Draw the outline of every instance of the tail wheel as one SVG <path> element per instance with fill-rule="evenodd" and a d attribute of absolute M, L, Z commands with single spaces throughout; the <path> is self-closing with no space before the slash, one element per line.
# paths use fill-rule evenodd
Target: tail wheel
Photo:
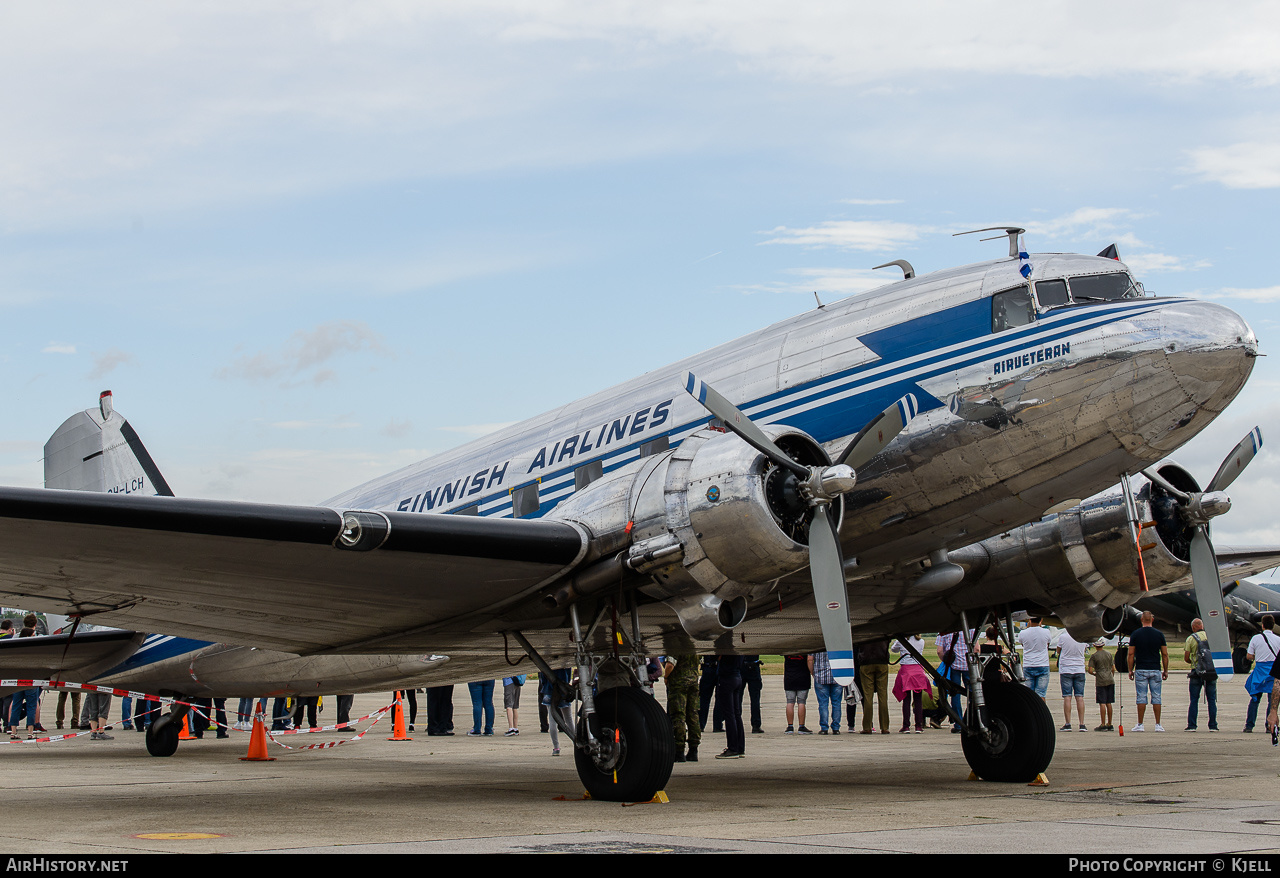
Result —
<path fill-rule="evenodd" d="M 1050 711 L 1042 699 L 1027 687 L 1017 683 L 1000 682 L 984 684 L 983 690 L 987 708 L 987 722 L 991 736 L 967 733 L 963 736 L 962 747 L 967 761 L 974 772 L 986 781 L 1028 783 L 1046 769 L 1052 760 L 1055 747 L 1055 723 Z"/>
<path fill-rule="evenodd" d="M 146 744 L 149 754 L 156 757 L 165 757 L 172 756 L 178 748 L 180 727 L 174 720 L 172 714 L 167 714 L 161 716 L 153 722 L 146 732 Z"/>
<path fill-rule="evenodd" d="M 650 799 L 667 785 L 674 761 L 674 744 L 670 724 L 666 714 L 654 697 L 638 689 L 620 687 L 603 691 L 596 696 L 592 730 L 596 738 L 607 745 L 603 753 L 593 756 L 584 745 L 575 747 L 575 763 L 582 783 L 592 798 L 607 801 L 640 801 Z M 579 723 L 579 739 L 585 739 L 585 723 Z"/>

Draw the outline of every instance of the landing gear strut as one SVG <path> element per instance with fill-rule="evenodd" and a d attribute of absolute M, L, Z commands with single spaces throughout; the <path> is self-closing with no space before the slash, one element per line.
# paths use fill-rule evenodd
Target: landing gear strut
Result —
<path fill-rule="evenodd" d="M 979 654 L 974 643 L 969 647 L 968 702 L 962 726 L 962 749 L 971 768 L 982 780 L 1029 783 L 1045 770 L 1052 760 L 1056 739 L 1054 719 L 1044 700 L 1023 684 L 1025 678 L 1014 647 L 1012 618 L 1006 613 L 1003 619 L 995 618 L 994 625 L 1007 650 L 999 653 Z M 962 612 L 962 623 L 967 631 L 967 622 Z"/>
<path fill-rule="evenodd" d="M 943 708 L 962 730 L 962 749 L 971 768 L 981 779 L 998 782 L 1031 782 L 1049 766 L 1054 752 L 1056 737 L 1054 720 L 1045 702 L 1022 683 L 1024 676 L 1012 645 L 1013 632 L 1012 619 L 1006 614 L 1003 620 L 995 618 L 994 625 L 1008 648 L 1003 652 L 979 653 L 974 642 L 968 644 L 968 680 L 963 687 L 943 677 L 903 639 L 901 644 L 934 678 L 938 685 Z M 956 691 L 966 696 L 967 705 L 963 717 L 955 716 L 945 694 Z M 961 631 L 973 631 L 961 612 Z"/>
<path fill-rule="evenodd" d="M 581 706 L 576 729 L 564 728 L 557 711 L 549 711 L 549 720 L 556 722 L 574 742 L 575 763 L 582 785 L 594 800 L 629 802 L 651 800 L 669 781 L 676 751 L 671 727 L 666 713 L 654 697 L 640 687 L 640 674 L 645 664 L 640 642 L 638 620 L 634 604 L 631 610 L 631 629 L 627 651 L 596 652 L 587 647 L 611 606 L 604 605 L 587 631 L 580 625 L 576 605 L 571 605 Z M 542 674 L 551 675 L 553 670 L 518 631 L 513 633 Z M 613 631 L 608 641 L 613 644 L 619 643 L 618 630 Z"/>

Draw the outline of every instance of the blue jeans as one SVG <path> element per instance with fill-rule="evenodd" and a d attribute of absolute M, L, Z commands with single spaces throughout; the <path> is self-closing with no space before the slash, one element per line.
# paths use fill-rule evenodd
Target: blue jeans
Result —
<path fill-rule="evenodd" d="M 19 724 L 25 710 L 27 728 L 33 728 L 35 724 L 36 708 L 41 690 L 37 688 L 31 688 L 13 693 L 12 708 L 9 726 L 15 729 Z"/>
<path fill-rule="evenodd" d="M 1245 727 L 1246 730 L 1252 730 L 1255 724 L 1261 698 L 1261 694 L 1256 696 L 1252 696 L 1248 706 Z M 1267 709 L 1269 713 L 1272 703 L 1272 696 L 1269 691 L 1267 697 L 1268 705 Z"/>
<path fill-rule="evenodd" d="M 1217 729 L 1216 708 L 1216 680 L 1204 680 L 1195 676 L 1189 676 L 1190 701 L 1187 724 L 1189 728 L 1196 728 L 1200 695 L 1203 688 L 1208 704 L 1208 725 L 1210 729 Z"/>
<path fill-rule="evenodd" d="M 838 684 L 824 684 L 815 682 L 813 687 L 817 695 L 820 728 L 825 730 L 829 727 L 839 732 L 843 698 L 843 687 Z"/>
<path fill-rule="evenodd" d="M 483 682 L 468 683 L 468 688 L 472 703 L 473 720 L 472 730 L 478 733 L 487 734 L 492 734 L 495 712 L 493 700 L 495 681 L 491 680 Z M 482 712 L 485 723 L 482 730 L 481 724 Z"/>
<path fill-rule="evenodd" d="M 948 680 L 958 684 L 967 685 L 967 670 L 949 669 L 945 675 Z M 951 695 L 949 699 L 952 708 L 957 715 L 963 717 L 962 695 L 957 692 Z"/>
<path fill-rule="evenodd" d="M 1139 670 L 1134 671 L 1135 685 L 1135 704 L 1161 704 L 1162 678 L 1162 670 Z"/>
<path fill-rule="evenodd" d="M 1024 666 L 1023 670 L 1026 681 L 1026 685 L 1042 698 L 1046 696 L 1047 692 L 1048 680 L 1050 671 L 1048 666 Z"/>

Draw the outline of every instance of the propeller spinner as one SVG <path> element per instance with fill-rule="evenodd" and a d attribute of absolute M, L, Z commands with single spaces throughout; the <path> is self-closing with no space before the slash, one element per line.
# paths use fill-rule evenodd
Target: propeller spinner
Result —
<path fill-rule="evenodd" d="M 810 572 L 824 641 L 831 664 L 833 679 L 842 686 L 854 682 L 854 666 L 843 557 L 831 510 L 832 501 L 853 489 L 856 483 L 855 467 L 868 462 L 894 439 L 918 411 L 915 396 L 908 394 L 878 415 L 855 437 L 838 462 L 829 466 L 804 466 L 790 457 L 729 400 L 689 372 L 686 377 L 686 391 L 733 432 L 779 467 L 790 471 L 796 479 L 799 498 L 813 511 L 808 535 Z"/>

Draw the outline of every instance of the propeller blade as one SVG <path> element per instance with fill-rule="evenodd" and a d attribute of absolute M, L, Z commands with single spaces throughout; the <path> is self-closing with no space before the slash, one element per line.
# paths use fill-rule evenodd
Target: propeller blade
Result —
<path fill-rule="evenodd" d="M 851 467 L 856 471 L 881 451 L 904 429 L 906 425 L 918 412 L 918 404 L 913 394 L 907 394 L 877 416 L 858 433 L 836 463 L 842 463 Z"/>
<path fill-rule="evenodd" d="M 844 577 L 842 552 L 828 513 L 829 505 L 821 502 L 813 507 L 814 516 L 809 529 L 809 546 L 810 570 L 820 623 L 834 681 L 841 686 L 853 684 L 854 679 L 854 665 L 852 649 L 852 638 L 847 603 L 847 591 Z"/>
<path fill-rule="evenodd" d="M 1262 435 L 1260 427 L 1255 427 L 1233 450 L 1224 461 L 1206 489 L 1206 493 L 1225 490 L 1256 455 L 1262 446 Z"/>
<path fill-rule="evenodd" d="M 736 406 L 706 383 L 690 372 L 686 374 L 685 390 L 735 434 L 779 465 L 791 470 L 804 480 L 810 476 L 808 468 L 796 462 L 787 455 Z"/>
<path fill-rule="evenodd" d="M 1224 602 L 1215 553 L 1209 539 L 1206 526 L 1202 525 L 1196 528 L 1190 546 L 1190 562 L 1194 589 L 1200 617 L 1205 629 L 1214 663 L 1220 679 L 1228 679 L 1233 676 L 1233 667 Z"/>
<path fill-rule="evenodd" d="M 1190 495 L 1178 489 L 1152 469 L 1143 469 L 1142 475 L 1174 497 L 1184 502 L 1190 501 Z"/>

